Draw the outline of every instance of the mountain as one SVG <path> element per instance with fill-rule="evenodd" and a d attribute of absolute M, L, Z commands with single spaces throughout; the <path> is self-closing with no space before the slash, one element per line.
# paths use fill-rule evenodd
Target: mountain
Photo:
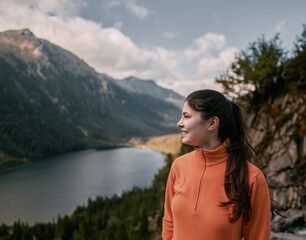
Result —
<path fill-rule="evenodd" d="M 35 37 L 31 31 L 25 29 L 8 31 L 0 33 L 0 164 L 9 160 L 37 158 L 64 152 L 91 147 L 100 147 L 111 146 L 126 142 L 133 137 L 143 137 L 168 133 L 176 132 L 176 123 L 180 113 L 180 109 L 165 101 L 149 96 L 127 91 L 108 79 L 99 74 L 82 60 L 71 53 L 45 40 Z"/>
<path fill-rule="evenodd" d="M 132 92 L 140 93 L 141 94 L 145 94 L 162 100 L 175 101 L 183 101 L 184 99 L 185 98 L 172 90 L 160 87 L 152 80 L 144 80 L 134 77 L 130 77 L 120 80 L 116 79 L 112 79 L 115 83 L 124 88 Z"/>

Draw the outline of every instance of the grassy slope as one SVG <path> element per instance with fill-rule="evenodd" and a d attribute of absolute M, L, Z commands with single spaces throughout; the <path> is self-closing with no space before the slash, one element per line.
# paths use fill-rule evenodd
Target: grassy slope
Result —
<path fill-rule="evenodd" d="M 173 155 L 177 155 L 180 152 L 182 144 L 181 139 L 181 134 L 168 134 L 170 135 L 165 135 L 161 136 L 151 137 L 147 140 L 144 142 L 135 142 L 134 145 L 136 147 L 143 147 L 168 154 L 169 153 Z"/>

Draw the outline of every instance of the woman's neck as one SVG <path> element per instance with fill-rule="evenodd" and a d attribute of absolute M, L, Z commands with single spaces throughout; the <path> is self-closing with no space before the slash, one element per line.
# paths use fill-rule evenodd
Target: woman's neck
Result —
<path fill-rule="evenodd" d="M 202 149 L 213 150 L 219 147 L 222 143 L 221 139 L 218 137 L 212 137 L 209 141 L 205 143 L 198 147 L 201 147 Z"/>

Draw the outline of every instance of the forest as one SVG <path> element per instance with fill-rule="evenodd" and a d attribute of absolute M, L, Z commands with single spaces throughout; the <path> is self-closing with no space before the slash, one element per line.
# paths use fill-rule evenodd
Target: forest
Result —
<path fill-rule="evenodd" d="M 176 156 L 169 154 L 165 157 L 166 165 L 155 175 L 150 188 L 141 189 L 135 188 L 130 191 L 125 192 L 120 196 L 115 195 L 111 198 L 105 197 L 98 197 L 94 199 L 89 199 L 85 206 L 78 206 L 71 216 L 58 217 L 56 221 L 44 224 L 40 223 L 33 226 L 17 221 L 12 226 L 0 225 L 0 240 L 28 240 L 33 239 L 42 240 L 76 240 L 95 239 L 99 240 L 144 239 L 155 239 L 160 236 L 162 225 L 164 193 L 167 177 L 172 163 Z M 281 113 L 283 109 L 274 109 L 272 103 L 278 98 L 290 95 L 302 100 L 300 107 L 304 109 L 294 124 L 295 128 L 291 135 L 297 143 L 302 142 L 306 134 L 305 98 L 306 84 L 306 25 L 304 25 L 302 34 L 297 37 L 293 50 L 289 51 L 283 48 L 278 34 L 272 40 L 266 40 L 263 36 L 250 44 L 248 48 L 237 55 L 235 61 L 227 71 L 216 80 L 223 88 L 225 94 L 238 102 L 247 112 L 257 115 L 264 113 L 273 116 Z M 305 170 L 305 155 L 300 152 L 296 168 Z M 280 128 L 294 113 L 280 117 L 275 126 Z M 259 148 L 273 138 L 273 131 L 257 146 Z M 183 145 L 179 155 L 192 151 L 192 147 Z M 305 199 L 305 190 L 301 198 Z"/>

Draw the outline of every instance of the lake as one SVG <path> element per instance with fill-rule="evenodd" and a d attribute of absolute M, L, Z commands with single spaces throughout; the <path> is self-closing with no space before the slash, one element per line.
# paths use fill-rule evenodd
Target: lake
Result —
<path fill-rule="evenodd" d="M 33 161 L 25 165 L 0 171 L 0 223 L 10 224 L 19 219 L 24 222 L 31 224 L 38 222 L 45 222 L 56 220 L 58 215 L 70 214 L 75 210 L 78 205 L 82 205 L 87 203 L 88 197 L 93 199 L 97 196 L 111 196 L 115 194 L 119 195 L 124 191 L 131 190 L 134 186 L 141 187 L 149 187 L 154 176 L 164 164 L 164 154 L 147 149 L 129 148 L 118 148 L 109 150 L 88 150 L 70 153 Z"/>

